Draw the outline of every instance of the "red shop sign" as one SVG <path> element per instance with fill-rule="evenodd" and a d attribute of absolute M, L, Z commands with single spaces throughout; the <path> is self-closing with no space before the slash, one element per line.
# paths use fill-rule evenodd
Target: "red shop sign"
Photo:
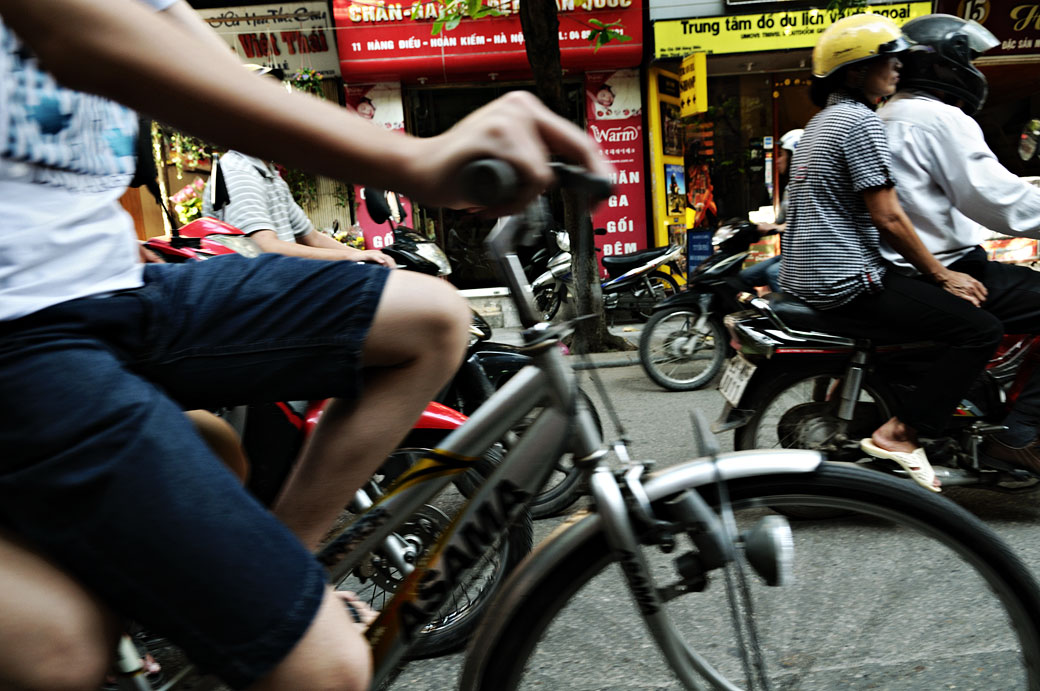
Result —
<path fill-rule="evenodd" d="M 432 25 L 442 7 L 436 0 L 386 2 L 382 0 L 333 0 L 333 12 L 342 74 L 345 81 L 353 83 L 423 79 L 433 81 L 447 81 L 470 77 L 486 79 L 490 73 L 503 78 L 529 75 L 529 69 L 518 12 L 519 0 L 499 0 L 496 4 L 505 16 L 463 21 L 457 29 L 431 36 Z M 559 36 L 563 68 L 573 71 L 583 71 L 598 66 L 624 67 L 639 65 L 642 53 L 642 31 L 641 0 L 588 0 L 585 7 L 574 7 L 573 0 L 557 0 L 559 11 Z M 634 40 L 626 42 L 610 42 L 596 52 L 588 39 L 590 28 L 588 21 L 594 18 L 606 24 L 620 20 L 623 32 Z"/>
<path fill-rule="evenodd" d="M 607 201 L 599 205 L 592 215 L 593 227 L 605 229 L 605 234 L 594 236 L 599 257 L 627 254 L 647 248 L 646 210 L 645 199 L 641 89 L 638 69 L 623 69 L 609 72 L 590 72 L 585 75 L 587 133 L 597 142 L 604 157 L 612 163 L 616 170 L 614 193 Z"/>

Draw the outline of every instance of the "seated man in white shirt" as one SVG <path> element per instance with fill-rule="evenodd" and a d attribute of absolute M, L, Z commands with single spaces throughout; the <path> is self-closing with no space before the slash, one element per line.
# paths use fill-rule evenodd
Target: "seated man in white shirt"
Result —
<path fill-rule="evenodd" d="M 986 144 L 980 127 L 971 117 L 981 108 L 988 91 L 986 77 L 971 64 L 973 59 L 1000 42 L 981 25 L 948 15 L 934 14 L 912 20 L 903 26 L 904 33 L 917 44 L 903 58 L 898 93 L 877 112 L 886 125 L 899 199 L 926 247 L 939 261 L 950 268 L 973 276 L 987 287 L 988 296 L 982 307 L 1002 320 L 1006 333 L 1040 333 L 1040 274 L 1026 267 L 991 262 L 980 244 L 984 237 L 980 226 L 1008 235 L 1040 237 L 1040 191 L 1003 167 Z M 1009 427 L 984 446 L 983 455 L 1040 474 L 1040 447 L 1036 442 L 1040 420 L 1040 369 L 1024 387 L 1004 423 Z M 885 259 L 913 272 L 899 254 L 882 244 Z"/>

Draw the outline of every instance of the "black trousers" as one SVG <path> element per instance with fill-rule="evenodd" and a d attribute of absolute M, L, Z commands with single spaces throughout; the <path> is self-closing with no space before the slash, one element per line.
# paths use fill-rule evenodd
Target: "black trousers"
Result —
<path fill-rule="evenodd" d="M 898 334 L 900 341 L 933 341 L 947 345 L 931 352 L 928 360 L 920 363 L 906 373 L 894 414 L 924 437 L 940 436 L 954 409 L 993 354 L 1002 339 L 1005 327 L 997 316 L 943 290 L 932 283 L 888 270 L 883 281 L 883 291 L 858 296 L 850 302 L 826 312 L 855 322 L 841 326 L 841 332 L 854 337 L 876 338 L 881 334 Z"/>
<path fill-rule="evenodd" d="M 1000 320 L 1005 334 L 1040 334 L 1040 272 L 1027 267 L 1007 264 L 989 260 L 986 253 L 981 247 L 977 247 L 969 254 L 950 265 L 951 269 L 969 274 L 985 285 L 988 291 L 988 297 L 982 308 Z M 1019 422 L 1030 426 L 1032 437 L 1036 437 L 1037 427 L 1040 422 L 1040 367 L 1037 367 L 1024 385 L 1013 405 L 1013 410 Z"/>

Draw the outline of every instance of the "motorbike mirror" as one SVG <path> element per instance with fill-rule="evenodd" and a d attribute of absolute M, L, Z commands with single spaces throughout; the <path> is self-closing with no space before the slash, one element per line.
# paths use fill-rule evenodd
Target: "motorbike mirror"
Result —
<path fill-rule="evenodd" d="M 594 230 L 594 235 L 606 235 L 608 231 L 604 228 L 597 228 L 595 229 Z"/>
<path fill-rule="evenodd" d="M 1028 161 L 1036 154 L 1040 137 L 1040 119 L 1035 118 L 1026 123 L 1022 131 L 1018 147 L 1018 151 L 1020 158 L 1024 161 Z"/>
<path fill-rule="evenodd" d="M 376 188 L 369 187 L 365 187 L 363 191 L 365 207 L 370 217 L 377 223 L 385 223 L 391 218 L 391 212 L 389 206 L 386 201 L 384 191 Z"/>

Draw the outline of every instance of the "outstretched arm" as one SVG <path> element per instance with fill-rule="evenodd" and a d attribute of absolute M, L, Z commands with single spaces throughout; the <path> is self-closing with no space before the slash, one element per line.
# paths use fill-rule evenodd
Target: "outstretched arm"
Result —
<path fill-rule="evenodd" d="M 135 0 L 0 0 L 0 15 L 57 78 L 69 87 L 105 96 L 213 142 L 333 178 L 397 190 L 422 202 L 457 207 L 470 205 L 458 183 L 458 171 L 472 159 L 487 157 L 501 158 L 516 167 L 523 182 L 522 197 L 516 204 L 493 211 L 514 211 L 542 191 L 552 178 L 547 159 L 551 151 L 605 176 L 611 170 L 589 138 L 575 126 L 554 114 L 527 92 L 514 92 L 480 109 L 440 136 L 422 139 L 383 130 L 337 106 L 305 94 L 288 93 L 270 80 L 257 79 L 242 68 L 236 58 L 167 15 L 154 13 Z"/>

